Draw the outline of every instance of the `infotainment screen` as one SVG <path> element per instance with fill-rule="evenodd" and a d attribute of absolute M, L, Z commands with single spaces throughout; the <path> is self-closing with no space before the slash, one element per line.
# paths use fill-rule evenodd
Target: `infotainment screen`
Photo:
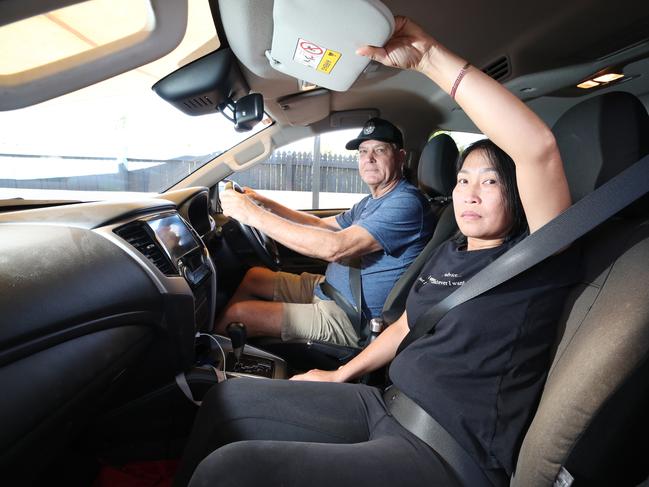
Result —
<path fill-rule="evenodd" d="M 169 216 L 147 221 L 148 224 L 155 233 L 159 240 L 165 248 L 175 265 L 179 258 L 198 247 L 199 245 L 185 223 L 180 219 L 178 215 L 174 214 Z"/>

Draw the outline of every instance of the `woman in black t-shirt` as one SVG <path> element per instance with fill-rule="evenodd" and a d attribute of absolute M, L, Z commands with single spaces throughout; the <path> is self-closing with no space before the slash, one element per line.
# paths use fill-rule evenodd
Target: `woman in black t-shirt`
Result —
<path fill-rule="evenodd" d="M 434 418 L 468 451 L 493 483 L 499 484 L 511 474 L 520 442 L 545 378 L 556 322 L 566 290 L 575 279 L 573 250 L 568 250 L 483 295 L 454 308 L 437 325 L 435 333 L 417 339 L 395 358 L 396 350 L 417 317 L 527 235 L 538 229 L 570 206 L 570 196 L 559 151 L 550 129 L 516 97 L 495 81 L 442 46 L 410 20 L 397 16 L 395 33 L 383 48 L 365 46 L 357 52 L 389 66 L 420 71 L 451 95 L 481 131 L 491 140 L 476 143 L 463 154 L 453 197 L 455 215 L 462 237 L 445 242 L 429 259 L 408 298 L 406 311 L 357 357 L 336 371 L 315 370 L 292 378 L 298 382 L 255 380 L 229 381 L 213 388 L 204 399 L 175 484 L 185 485 L 198 464 L 191 485 L 327 485 L 382 486 L 457 485 L 436 452 L 404 428 L 388 413 L 379 390 L 358 384 L 338 384 L 366 374 L 395 359 L 389 371 L 393 383 Z"/>

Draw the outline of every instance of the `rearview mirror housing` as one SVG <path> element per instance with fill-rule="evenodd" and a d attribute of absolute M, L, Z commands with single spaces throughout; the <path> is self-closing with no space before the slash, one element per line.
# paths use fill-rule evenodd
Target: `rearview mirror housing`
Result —
<path fill-rule="evenodd" d="M 244 96 L 250 91 L 242 75 L 235 57 L 230 48 L 223 48 L 208 54 L 178 69 L 155 83 L 152 88 L 160 97 L 188 115 L 200 115 L 213 113 Z"/>
<path fill-rule="evenodd" d="M 263 96 L 258 93 L 253 93 L 242 97 L 234 103 L 234 115 L 235 129 L 238 131 L 249 131 L 259 122 L 264 118 L 264 107 Z"/>

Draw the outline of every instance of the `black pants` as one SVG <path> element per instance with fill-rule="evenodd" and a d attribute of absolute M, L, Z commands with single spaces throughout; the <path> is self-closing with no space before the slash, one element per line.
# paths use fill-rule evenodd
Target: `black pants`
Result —
<path fill-rule="evenodd" d="M 235 379 L 214 386 L 207 394 L 200 409 L 174 485 L 178 487 L 187 485 L 191 478 L 191 486 L 232 487 L 261 486 L 385 487 L 404 486 L 456 486 L 442 461 L 433 450 L 403 428 L 387 412 L 379 390 L 364 385 L 283 381 L 279 380 Z"/>

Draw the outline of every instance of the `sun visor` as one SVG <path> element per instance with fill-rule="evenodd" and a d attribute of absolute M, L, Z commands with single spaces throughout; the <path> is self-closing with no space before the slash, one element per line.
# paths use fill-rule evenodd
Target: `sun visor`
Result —
<path fill-rule="evenodd" d="M 272 67 L 281 72 L 307 82 L 336 91 L 345 91 L 351 86 L 369 63 L 369 59 L 355 54 L 356 49 L 364 45 L 383 46 L 392 34 L 394 29 L 394 18 L 389 9 L 378 0 L 331 0 L 321 3 L 305 0 L 275 0 L 273 8 L 273 35 L 271 51 L 266 53 Z"/>

